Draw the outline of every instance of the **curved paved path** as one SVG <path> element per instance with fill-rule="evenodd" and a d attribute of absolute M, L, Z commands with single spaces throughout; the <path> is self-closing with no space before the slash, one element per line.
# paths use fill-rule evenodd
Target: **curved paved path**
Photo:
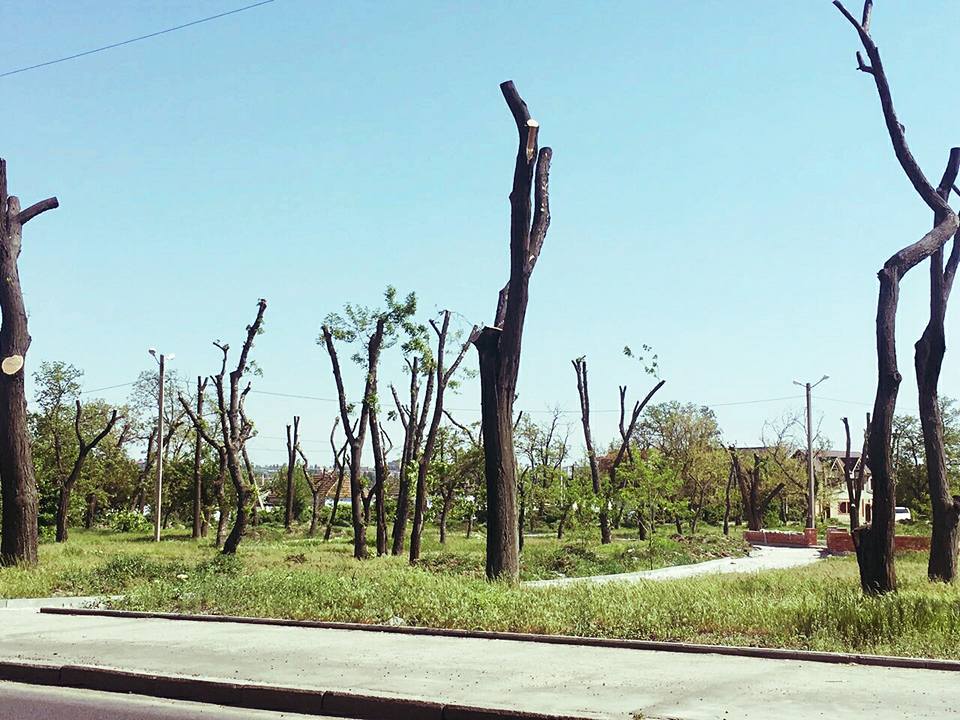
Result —
<path fill-rule="evenodd" d="M 524 585 L 535 587 L 545 587 L 560 586 L 581 582 L 601 583 L 616 582 L 634 582 L 640 580 L 671 580 L 709 574 L 736 573 L 747 573 L 768 570 L 792 568 L 811 564 L 823 558 L 825 553 L 819 548 L 802 548 L 759 546 L 754 546 L 749 556 L 737 558 L 722 558 L 694 564 L 675 566 L 646 571 L 608 575 L 529 581 Z"/>

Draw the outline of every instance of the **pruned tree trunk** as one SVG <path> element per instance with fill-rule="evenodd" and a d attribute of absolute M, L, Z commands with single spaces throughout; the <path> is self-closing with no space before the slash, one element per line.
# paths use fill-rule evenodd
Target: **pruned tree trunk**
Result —
<path fill-rule="evenodd" d="M 865 1 L 861 20 L 856 19 L 839 0 L 834 0 L 834 4 L 856 30 L 869 60 L 869 65 L 857 51 L 858 69 L 872 76 L 875 82 L 887 130 L 897 159 L 917 193 L 934 214 L 935 227 L 918 241 L 891 256 L 878 273 L 880 284 L 876 321 L 878 381 L 868 443 L 873 485 L 873 520 L 854 532 L 862 589 L 870 595 L 896 591 L 894 555 L 895 494 L 891 444 L 892 426 L 901 375 L 897 365 L 895 327 L 900 281 L 914 266 L 938 254 L 942 264 L 942 247 L 958 230 L 958 217 L 944 199 L 958 172 L 960 153 L 953 151 L 939 188 L 933 187 L 914 158 L 906 141 L 904 128 L 894 110 L 891 92 L 879 51 L 870 34 L 872 0 Z M 936 389 L 934 385 L 920 390 L 921 404 L 929 401 L 931 389 L 935 395 Z M 941 287 L 942 273 L 932 271 L 931 276 L 938 291 Z M 926 384 L 926 357 L 917 366 Z M 936 418 L 928 415 L 928 427 L 936 426 Z M 939 309 L 931 307 L 932 316 L 935 320 Z"/>
<path fill-rule="evenodd" d="M 602 544 L 609 544 L 612 540 L 607 506 L 602 497 L 599 467 L 593 443 L 590 422 L 590 407 L 587 366 L 585 356 L 572 360 L 577 377 L 577 383 L 581 409 L 581 418 L 592 484 L 593 493 L 600 505 L 599 516 L 599 525 Z"/>
<path fill-rule="evenodd" d="M 515 120 L 519 138 L 512 190 L 510 194 L 511 217 L 510 230 L 510 279 L 500 293 L 494 325 L 483 329 L 474 340 L 479 355 L 482 421 L 488 508 L 486 574 L 488 578 L 515 581 L 519 574 L 519 548 L 516 497 L 516 471 L 513 442 L 513 408 L 520 361 L 522 335 L 528 299 L 530 277 L 540 254 L 550 221 L 548 182 L 552 151 L 548 148 L 537 149 L 539 124 L 531 118 L 526 104 L 509 80 L 500 87 Z M 534 206 L 531 205 L 531 188 L 534 193 Z"/>
<path fill-rule="evenodd" d="M 18 261 L 22 244 L 22 226 L 42 212 L 58 207 L 57 198 L 49 198 L 21 211 L 19 198 L 7 194 L 6 162 L 0 157 L 0 280 L 0 391 L 0 502 L 2 506 L 0 546 L 0 565 L 33 564 L 37 563 L 38 529 L 38 498 L 28 426 L 24 384 L 26 355 L 31 341 L 18 270 Z"/>
<path fill-rule="evenodd" d="M 359 421 L 354 428 L 350 423 L 348 405 L 339 362 L 330 327 L 325 324 L 322 328 L 323 338 L 330 358 L 337 387 L 341 418 L 350 451 L 350 486 L 354 555 L 355 559 L 366 559 L 368 555 L 366 544 L 366 520 L 363 507 L 364 501 L 361 474 L 362 451 L 365 440 L 371 403 L 376 401 L 371 383 L 371 370 L 375 365 L 368 367 L 367 377 Z M 368 342 L 368 361 L 372 360 L 378 363 L 380 346 L 384 337 L 385 319 L 382 315 L 377 322 L 376 328 Z"/>
<path fill-rule="evenodd" d="M 294 484 L 297 450 L 299 446 L 299 428 L 300 416 L 293 416 L 293 426 L 287 424 L 286 429 L 287 450 L 288 458 L 286 474 L 286 484 L 285 505 L 284 526 L 287 533 L 291 530 L 293 518 Z"/>
<path fill-rule="evenodd" d="M 372 403 L 368 419 L 370 425 L 371 443 L 374 457 L 375 475 L 374 484 L 369 495 L 375 500 L 376 545 L 378 558 L 388 553 L 388 540 L 386 514 L 385 491 L 388 471 L 385 452 L 383 446 L 383 430 L 380 424 L 376 403 Z M 373 379 L 373 391 L 375 395 L 377 391 L 376 377 Z"/>
<path fill-rule="evenodd" d="M 223 355 L 221 370 L 213 379 L 217 394 L 217 403 L 222 439 L 222 446 L 225 452 L 227 470 L 234 486 L 236 498 L 236 510 L 233 527 L 223 544 L 222 553 L 234 555 L 246 529 L 254 492 L 253 477 L 246 478 L 240 464 L 244 454 L 245 444 L 253 433 L 253 428 L 244 411 L 244 401 L 250 390 L 250 383 L 241 391 L 240 384 L 248 366 L 248 357 L 256 336 L 260 332 L 267 303 L 263 298 L 258 301 L 258 311 L 254 322 L 247 327 L 247 334 L 243 344 L 237 366 L 228 374 L 229 385 L 225 386 L 226 365 L 229 346 L 215 343 Z"/>

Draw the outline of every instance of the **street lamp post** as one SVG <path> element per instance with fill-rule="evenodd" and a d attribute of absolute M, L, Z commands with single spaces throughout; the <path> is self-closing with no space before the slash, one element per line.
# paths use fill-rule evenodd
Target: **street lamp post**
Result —
<path fill-rule="evenodd" d="M 807 450 L 806 454 L 808 481 L 808 499 L 807 528 L 815 528 L 815 485 L 813 465 L 812 430 L 812 389 L 829 378 L 825 375 L 814 384 L 794 381 L 794 384 L 805 388 L 806 406 L 806 424 Z"/>
<path fill-rule="evenodd" d="M 165 362 L 168 357 L 163 354 L 158 354 L 154 348 L 149 348 L 148 352 L 157 360 L 159 368 L 158 417 L 157 442 L 157 473 L 154 500 L 154 542 L 160 542 L 163 467 L 164 447 L 164 397 L 165 375 Z M 169 359 L 174 359 L 175 355 L 170 353 Z"/>

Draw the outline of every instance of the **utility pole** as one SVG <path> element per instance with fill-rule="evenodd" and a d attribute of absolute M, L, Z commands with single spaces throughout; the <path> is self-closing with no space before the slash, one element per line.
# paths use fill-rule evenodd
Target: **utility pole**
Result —
<path fill-rule="evenodd" d="M 806 406 L 806 425 L 807 447 L 806 456 L 808 480 L 808 508 L 806 528 L 816 528 L 815 517 L 815 483 L 813 466 L 812 423 L 812 389 L 829 378 L 825 375 L 814 384 L 794 381 L 794 384 L 805 388 Z"/>
<path fill-rule="evenodd" d="M 158 357 L 155 348 L 151 348 L 147 351 L 158 361 L 159 367 L 158 416 L 157 447 L 157 475 L 155 491 L 154 524 L 154 542 L 160 542 L 162 489 L 164 446 L 164 397 L 165 375 L 165 355 L 161 353 Z M 170 357 L 171 361 L 176 356 L 171 353 Z"/>

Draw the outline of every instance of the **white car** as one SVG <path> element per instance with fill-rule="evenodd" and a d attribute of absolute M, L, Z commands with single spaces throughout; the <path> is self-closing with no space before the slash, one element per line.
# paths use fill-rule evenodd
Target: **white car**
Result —
<path fill-rule="evenodd" d="M 895 507 L 895 522 L 912 521 L 912 515 L 910 509 L 903 507 Z"/>

